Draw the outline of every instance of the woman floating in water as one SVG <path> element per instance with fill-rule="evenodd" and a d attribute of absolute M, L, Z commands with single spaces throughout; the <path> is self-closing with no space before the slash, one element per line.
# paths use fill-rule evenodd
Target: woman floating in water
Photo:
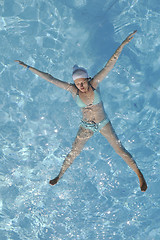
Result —
<path fill-rule="evenodd" d="M 114 66 L 124 46 L 130 42 L 133 38 L 136 31 L 135 31 L 127 37 L 118 48 L 102 70 L 95 75 L 92 79 L 88 77 L 87 71 L 83 68 L 79 67 L 76 64 L 73 68 L 73 72 L 72 76 L 75 84 L 71 84 L 59 80 L 47 73 L 42 72 L 32 67 L 27 65 L 21 61 L 16 60 L 19 64 L 41 77 L 57 86 L 71 92 L 76 101 L 77 105 L 81 108 L 83 117 L 76 137 L 71 150 L 66 157 L 61 168 L 60 172 L 57 177 L 50 181 L 50 185 L 55 185 L 60 179 L 68 168 L 73 162 L 75 158 L 79 155 L 85 144 L 93 135 L 95 132 L 99 131 L 108 141 L 115 151 L 133 170 L 138 176 L 140 185 L 141 191 L 146 191 L 147 185 L 142 173 L 138 168 L 134 160 L 131 155 L 123 146 L 115 133 L 110 121 L 109 120 L 107 115 L 104 110 L 102 100 L 101 102 L 100 93 L 98 87 L 99 83 L 102 82 Z"/>

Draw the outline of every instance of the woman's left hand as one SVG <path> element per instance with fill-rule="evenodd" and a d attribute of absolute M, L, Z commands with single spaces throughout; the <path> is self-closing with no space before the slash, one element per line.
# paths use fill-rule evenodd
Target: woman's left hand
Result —
<path fill-rule="evenodd" d="M 125 45 L 129 43 L 134 37 L 134 34 L 138 31 L 136 30 L 128 36 L 123 42 L 122 44 Z"/>

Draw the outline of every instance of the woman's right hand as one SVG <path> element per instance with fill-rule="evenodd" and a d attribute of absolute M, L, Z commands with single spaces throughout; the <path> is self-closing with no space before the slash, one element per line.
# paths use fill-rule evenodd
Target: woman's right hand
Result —
<path fill-rule="evenodd" d="M 27 68 L 28 65 L 27 65 L 23 62 L 19 60 L 15 60 L 15 62 L 16 62 L 26 68 Z"/>

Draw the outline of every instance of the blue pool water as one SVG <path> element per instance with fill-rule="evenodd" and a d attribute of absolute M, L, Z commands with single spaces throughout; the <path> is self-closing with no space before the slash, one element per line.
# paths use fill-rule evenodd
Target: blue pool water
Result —
<path fill-rule="evenodd" d="M 126 240 L 160 240 L 160 195 L 159 191 L 160 179 L 159 171 L 160 163 L 160 120 L 160 55 L 160 24 L 160 6 L 158 0 L 100 0 L 27 0 L 0 0 L 0 131 L 0 234 L 0 240 L 46 240 L 50 239 L 59 240 Z M 101 84 L 101 92 L 104 105 L 117 134 L 126 148 L 131 152 L 144 175 L 148 184 L 148 189 L 144 194 L 140 191 L 137 177 L 113 150 L 100 134 L 95 134 L 91 140 L 87 143 L 83 151 L 57 185 L 53 187 L 48 184 L 49 180 L 58 174 L 65 156 L 69 151 L 77 132 L 81 114 L 70 94 L 27 71 L 13 61 L 19 59 L 64 81 L 71 82 L 72 67 L 75 63 L 87 68 L 91 76 L 101 69 L 127 35 L 136 29 L 139 30 L 130 44 L 126 46 L 113 70 Z"/>

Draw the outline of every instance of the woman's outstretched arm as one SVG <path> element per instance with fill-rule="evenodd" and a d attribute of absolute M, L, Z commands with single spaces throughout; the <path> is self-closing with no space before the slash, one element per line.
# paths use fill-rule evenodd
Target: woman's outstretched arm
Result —
<path fill-rule="evenodd" d="M 122 43 L 115 52 L 106 64 L 104 68 L 94 76 L 94 78 L 90 81 L 92 81 L 92 85 L 95 89 L 99 83 L 105 78 L 112 69 L 117 61 L 119 57 L 119 56 L 123 49 L 126 44 L 127 44 L 133 39 L 134 35 L 137 31 L 135 31 L 129 35 Z"/>
<path fill-rule="evenodd" d="M 55 85 L 68 91 L 72 91 L 71 92 L 75 89 L 73 89 L 74 87 L 73 85 L 68 83 L 55 78 L 51 75 L 47 73 L 40 71 L 37 69 L 33 67 L 29 66 L 23 62 L 19 60 L 15 60 L 15 62 L 17 62 L 22 66 L 25 68 L 29 69 L 32 72 L 42 78 L 50 82 Z"/>

